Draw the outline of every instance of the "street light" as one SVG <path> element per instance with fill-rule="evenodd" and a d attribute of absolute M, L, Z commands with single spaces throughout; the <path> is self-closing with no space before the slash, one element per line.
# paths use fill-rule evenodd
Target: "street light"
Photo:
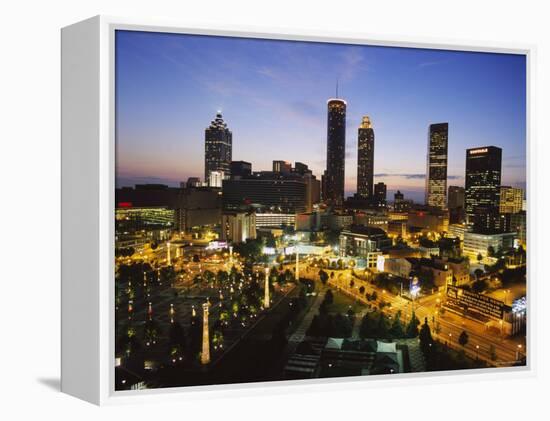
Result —
<path fill-rule="evenodd" d="M 519 361 L 520 359 L 520 354 L 522 347 L 522 345 L 520 344 L 517 345 L 516 356 L 516 360 Z"/>

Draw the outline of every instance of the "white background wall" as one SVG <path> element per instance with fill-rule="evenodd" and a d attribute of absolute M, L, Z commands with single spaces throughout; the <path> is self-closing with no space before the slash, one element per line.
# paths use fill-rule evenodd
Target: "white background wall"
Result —
<path fill-rule="evenodd" d="M 361 32 L 382 36 L 431 38 L 436 42 L 447 39 L 529 43 L 538 45 L 533 141 L 537 143 L 536 157 L 539 188 L 533 196 L 539 210 L 536 225 L 537 239 L 530 249 L 531 256 L 540 257 L 531 266 L 537 285 L 536 299 L 540 304 L 549 291 L 547 277 L 539 260 L 545 259 L 542 237 L 548 234 L 545 211 L 548 207 L 548 193 L 542 180 L 547 179 L 550 54 L 548 13 L 542 1 L 420 1 L 361 1 L 237 0 L 177 1 L 159 0 L 37 1 L 3 1 L 0 7 L 0 116 L 1 167 L 0 262 L 0 418 L 11 419 L 54 417 L 62 419 L 187 419 L 199 417 L 222 420 L 255 418 L 260 419 L 340 419 L 382 417 L 389 419 L 475 419 L 505 417 L 509 419 L 544 419 L 550 389 L 548 363 L 548 311 L 539 307 L 535 335 L 539 358 L 537 378 L 509 380 L 450 382 L 443 379 L 439 383 L 415 381 L 413 386 L 366 388 L 360 384 L 323 393 L 269 395 L 229 400 L 97 408 L 59 393 L 59 312 L 60 148 L 59 131 L 60 27 L 97 14 L 168 18 L 188 23 L 228 23 L 290 28 L 306 28 Z"/>

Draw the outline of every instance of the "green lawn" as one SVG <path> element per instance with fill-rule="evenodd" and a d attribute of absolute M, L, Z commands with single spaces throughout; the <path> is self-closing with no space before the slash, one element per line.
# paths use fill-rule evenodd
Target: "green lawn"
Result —
<path fill-rule="evenodd" d="M 365 309 L 365 305 L 359 302 L 357 302 L 349 296 L 341 292 L 337 292 L 334 288 L 332 290 L 334 297 L 334 302 L 329 308 L 329 313 L 347 313 L 350 305 L 352 309 L 355 313 L 359 312 Z"/>

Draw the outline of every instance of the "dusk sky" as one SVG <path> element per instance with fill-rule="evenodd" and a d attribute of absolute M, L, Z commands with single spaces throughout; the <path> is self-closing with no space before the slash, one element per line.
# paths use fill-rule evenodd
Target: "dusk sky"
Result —
<path fill-rule="evenodd" d="M 492 145 L 503 148 L 503 184 L 525 187 L 526 167 L 526 72 L 524 56 L 513 55 L 283 41 L 122 31 L 116 31 L 116 65 L 117 187 L 149 182 L 175 185 L 191 176 L 204 177 L 204 131 L 219 109 L 233 134 L 233 159 L 252 162 L 253 170 L 270 170 L 272 160 L 300 161 L 308 164 L 319 179 L 325 167 L 326 149 L 327 99 L 335 96 L 335 81 L 339 80 L 339 97 L 347 100 L 346 167 L 346 195 L 356 191 L 357 131 L 362 115 L 369 115 L 375 131 L 375 182 L 386 182 L 389 192 L 401 188 L 406 197 L 419 201 L 423 200 L 428 128 L 430 123 L 449 122 L 448 185 L 464 185 L 465 148 Z"/>

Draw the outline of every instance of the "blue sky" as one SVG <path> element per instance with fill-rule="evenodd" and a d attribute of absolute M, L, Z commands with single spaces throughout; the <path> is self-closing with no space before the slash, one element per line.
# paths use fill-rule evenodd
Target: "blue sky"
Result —
<path fill-rule="evenodd" d="M 270 169 L 272 159 L 306 162 L 319 178 L 325 168 L 326 148 L 326 100 L 335 95 L 336 80 L 339 84 L 339 96 L 347 101 L 347 124 L 346 193 L 351 194 L 356 190 L 357 128 L 363 115 L 369 115 L 375 131 L 375 181 L 386 182 L 390 191 L 400 188 L 411 198 L 421 200 L 423 196 L 428 127 L 430 123 L 449 122 L 449 185 L 464 185 L 465 148 L 489 145 L 503 147 L 503 184 L 525 186 L 526 136 L 526 80 L 524 56 L 515 55 L 266 40 L 122 31 L 118 31 L 116 40 L 117 162 L 117 186 L 143 182 L 159 182 L 175 185 L 191 176 L 203 176 L 204 132 L 217 110 L 221 110 L 233 136 L 233 159 L 251 161 L 255 170 Z"/>

